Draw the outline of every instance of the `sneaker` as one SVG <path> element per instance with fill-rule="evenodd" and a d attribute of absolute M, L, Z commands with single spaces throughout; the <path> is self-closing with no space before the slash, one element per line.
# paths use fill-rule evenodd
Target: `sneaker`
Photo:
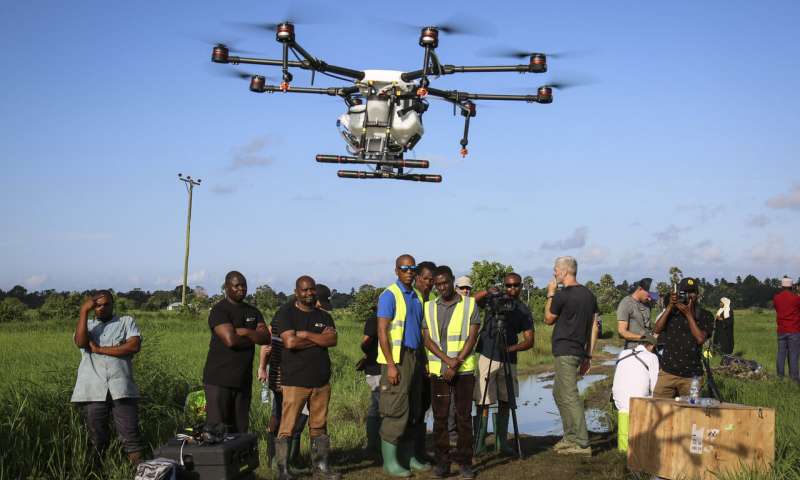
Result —
<path fill-rule="evenodd" d="M 463 464 L 465 465 L 460 465 L 460 478 L 464 480 L 471 480 L 475 479 L 476 475 L 474 470 L 471 465 Z"/>
<path fill-rule="evenodd" d="M 566 440 L 567 439 L 563 438 L 557 442 L 553 447 L 554 450 L 557 451 L 568 448 L 573 447 L 575 444 Z"/>
<path fill-rule="evenodd" d="M 556 450 L 558 454 L 570 455 L 574 455 L 591 456 L 592 452 L 591 447 L 587 446 L 588 447 L 581 447 L 577 445 L 572 445 Z"/>
<path fill-rule="evenodd" d="M 450 465 L 438 464 L 434 468 L 432 474 L 432 478 L 444 478 L 450 475 Z"/>

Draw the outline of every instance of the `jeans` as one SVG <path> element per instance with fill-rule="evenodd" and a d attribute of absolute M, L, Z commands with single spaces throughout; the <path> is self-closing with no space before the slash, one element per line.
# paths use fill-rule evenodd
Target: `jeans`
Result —
<path fill-rule="evenodd" d="M 792 380 L 800 383 L 800 372 L 798 369 L 798 360 L 800 357 L 800 333 L 786 333 L 782 334 L 778 334 L 778 346 L 776 370 L 779 377 L 783 377 L 785 372 L 784 368 L 788 355 L 789 371 L 789 375 Z"/>
<path fill-rule="evenodd" d="M 553 395 L 561 416 L 564 432 L 564 440 L 584 448 L 589 446 L 588 430 L 586 425 L 583 401 L 580 397 L 577 385 L 578 379 L 578 369 L 583 359 L 577 356 L 566 355 L 554 357 L 555 375 Z"/>

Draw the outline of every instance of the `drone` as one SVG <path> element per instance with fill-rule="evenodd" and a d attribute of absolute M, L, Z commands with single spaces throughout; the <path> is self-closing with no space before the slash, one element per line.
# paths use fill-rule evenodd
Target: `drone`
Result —
<path fill-rule="evenodd" d="M 347 111 L 337 118 L 337 126 L 346 144 L 347 155 L 317 154 L 316 161 L 322 163 L 351 164 L 365 165 L 369 170 L 338 170 L 338 177 L 352 179 L 388 179 L 438 183 L 442 181 L 442 175 L 408 172 L 412 169 L 425 169 L 429 167 L 429 160 L 404 158 L 420 140 L 424 132 L 422 117 L 430 105 L 427 99 L 434 98 L 450 103 L 465 118 L 460 153 L 464 158 L 468 153 L 470 119 L 478 115 L 474 100 L 511 101 L 544 104 L 553 103 L 553 88 L 559 88 L 558 84 L 544 85 L 538 88 L 535 95 L 511 95 L 472 93 L 456 90 L 444 90 L 431 87 L 431 78 L 458 73 L 496 72 L 541 73 L 547 72 L 547 55 L 543 53 L 517 52 L 512 56 L 529 59 L 527 64 L 491 66 L 460 66 L 441 63 L 436 53 L 441 33 L 451 33 L 454 28 L 446 26 L 427 26 L 421 28 L 418 44 L 424 49 L 422 69 L 407 72 L 388 70 L 358 70 L 330 64 L 309 54 L 296 40 L 294 23 L 285 21 L 277 24 L 268 24 L 267 28 L 275 32 L 275 40 L 282 45 L 282 59 L 251 58 L 232 55 L 228 46 L 220 42 L 212 48 L 211 62 L 223 64 L 244 64 L 281 67 L 282 79 L 279 85 L 268 84 L 266 76 L 237 73 L 244 78 L 250 77 L 249 90 L 256 93 L 313 94 L 340 97 L 346 105 Z M 290 68 L 311 71 L 311 86 L 317 73 L 348 82 L 352 82 L 352 86 L 320 88 L 295 86 L 291 84 L 293 77 Z M 295 59 L 289 60 L 290 51 Z"/>

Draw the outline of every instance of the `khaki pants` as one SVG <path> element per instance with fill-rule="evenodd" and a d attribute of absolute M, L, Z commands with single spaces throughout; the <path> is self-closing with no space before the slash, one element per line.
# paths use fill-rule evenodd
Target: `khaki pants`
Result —
<path fill-rule="evenodd" d="M 478 365 L 478 378 L 475 384 L 474 399 L 477 405 L 491 405 L 495 404 L 499 401 L 508 403 L 508 390 L 505 378 L 503 363 L 479 354 Z M 509 363 L 515 398 L 519 395 L 519 386 L 517 376 L 516 364 Z M 488 390 L 486 396 L 486 403 L 483 402 L 484 396 L 484 392 L 487 388 L 488 384 Z"/>
<path fill-rule="evenodd" d="M 584 411 L 584 402 L 579 393 L 578 386 L 578 369 L 583 360 L 582 357 L 567 355 L 554 357 L 554 366 L 555 374 L 553 390 L 554 399 L 560 414 L 564 431 L 564 440 L 584 448 L 589 447 L 589 440 Z"/>
<path fill-rule="evenodd" d="M 282 386 L 283 399 L 282 406 L 282 415 L 278 437 L 283 438 L 291 437 L 294 429 L 295 423 L 307 402 L 309 409 L 309 434 L 312 438 L 327 434 L 327 419 L 331 390 L 330 383 L 321 387 L 315 388 L 288 386 Z"/>
<path fill-rule="evenodd" d="M 653 398 L 666 398 L 673 399 L 679 396 L 689 396 L 692 381 L 692 377 L 682 377 L 660 370 L 659 373 L 657 382 L 653 394 Z M 702 378 L 701 380 L 701 387 L 702 385 Z"/>

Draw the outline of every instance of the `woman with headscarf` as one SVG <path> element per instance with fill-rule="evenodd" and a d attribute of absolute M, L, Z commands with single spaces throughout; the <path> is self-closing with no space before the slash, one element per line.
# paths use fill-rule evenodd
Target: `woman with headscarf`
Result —
<path fill-rule="evenodd" d="M 734 313 L 732 308 L 730 299 L 723 297 L 720 301 L 720 307 L 715 316 L 716 323 L 713 342 L 717 349 L 722 354 L 732 354 L 734 343 Z"/>

